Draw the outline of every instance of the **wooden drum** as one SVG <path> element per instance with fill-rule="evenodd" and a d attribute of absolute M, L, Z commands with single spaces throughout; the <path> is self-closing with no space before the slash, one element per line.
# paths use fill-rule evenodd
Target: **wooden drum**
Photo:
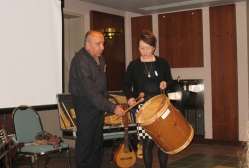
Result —
<path fill-rule="evenodd" d="M 193 139 L 194 133 L 192 126 L 190 125 L 182 115 L 180 111 L 173 106 L 167 96 L 163 94 L 154 97 L 147 101 L 139 110 L 136 117 L 137 123 L 141 125 L 152 138 L 155 142 L 165 153 L 170 154 L 175 154 L 181 151 L 187 147 Z"/>

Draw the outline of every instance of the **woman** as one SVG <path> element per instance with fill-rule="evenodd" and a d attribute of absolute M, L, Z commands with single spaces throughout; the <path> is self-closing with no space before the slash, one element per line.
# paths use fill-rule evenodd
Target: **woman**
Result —
<path fill-rule="evenodd" d="M 138 37 L 139 50 L 141 55 L 140 57 L 130 62 L 130 64 L 128 65 L 123 84 L 123 91 L 127 99 L 130 106 L 134 105 L 136 103 L 136 99 L 142 91 L 145 95 L 144 100 L 138 107 L 139 108 L 144 103 L 151 98 L 157 95 L 161 94 L 161 90 L 166 90 L 166 93 L 173 85 L 173 81 L 170 68 L 167 61 L 163 58 L 153 55 L 156 47 L 156 39 L 154 35 L 148 30 L 144 30 Z M 154 142 L 144 130 L 141 131 L 142 127 L 138 125 L 138 139 L 143 141 L 143 158 L 146 168 L 152 168 L 152 159 L 153 161 L 152 153 Z M 159 148 L 158 149 L 158 157 L 160 164 L 160 168 L 167 168 L 167 163 L 168 155 Z"/>

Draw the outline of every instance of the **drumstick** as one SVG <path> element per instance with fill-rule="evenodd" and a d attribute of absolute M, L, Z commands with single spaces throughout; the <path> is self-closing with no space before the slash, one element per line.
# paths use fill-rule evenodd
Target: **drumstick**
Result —
<path fill-rule="evenodd" d="M 139 97 L 135 99 L 137 102 L 133 105 L 129 107 L 129 108 L 124 111 L 126 113 L 135 106 L 139 103 L 145 100 L 143 99 L 145 98 L 143 98 L 145 94 L 142 92 L 139 94 Z M 137 101 L 137 100 L 138 100 L 139 101 Z M 118 118 L 119 118 L 119 117 L 118 116 Z"/>
<path fill-rule="evenodd" d="M 140 96 L 135 99 L 137 102 L 139 99 L 144 97 L 145 95 L 142 91 L 139 95 Z"/>
<path fill-rule="evenodd" d="M 128 108 L 125 112 L 127 112 L 128 109 L 128 111 L 139 103 L 145 100 L 144 99 L 145 94 L 142 92 L 138 95 L 140 96 L 135 99 L 136 101 L 136 103 Z"/>
<path fill-rule="evenodd" d="M 142 91 L 137 98 L 135 99 L 136 103 L 141 97 L 142 99 L 145 95 Z"/>
<path fill-rule="evenodd" d="M 69 117 L 69 118 L 71 121 L 74 127 L 76 127 L 73 121 L 66 108 L 63 102 L 62 103 L 62 104 Z"/>
<path fill-rule="evenodd" d="M 129 107 L 129 108 L 124 111 L 126 113 L 135 106 L 139 103 L 145 100 L 143 99 L 145 98 L 140 98 L 138 102 L 137 102 L 133 105 Z M 119 115 L 118 118 L 120 117 Z"/>
<path fill-rule="evenodd" d="M 125 110 L 125 114 L 127 112 L 135 106 L 141 102 L 144 101 L 144 98 L 140 98 L 138 102 L 137 102 L 133 105 L 129 107 L 129 108 Z"/>

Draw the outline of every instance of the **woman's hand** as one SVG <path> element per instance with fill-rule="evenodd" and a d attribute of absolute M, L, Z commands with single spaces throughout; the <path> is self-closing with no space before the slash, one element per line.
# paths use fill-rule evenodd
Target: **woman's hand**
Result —
<path fill-rule="evenodd" d="M 160 86 L 159 86 L 161 90 L 162 90 L 166 89 L 167 85 L 168 84 L 164 81 L 162 81 L 161 83 L 160 81 Z"/>
<path fill-rule="evenodd" d="M 135 98 L 130 98 L 128 101 L 129 106 L 131 106 L 135 104 L 136 102 Z"/>

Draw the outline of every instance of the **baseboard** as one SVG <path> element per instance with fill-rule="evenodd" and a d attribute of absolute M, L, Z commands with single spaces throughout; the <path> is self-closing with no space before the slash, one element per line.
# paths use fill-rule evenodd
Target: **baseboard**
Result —
<path fill-rule="evenodd" d="M 194 137 L 192 141 L 192 143 L 204 144 L 215 145 L 229 146 L 240 147 L 244 145 L 242 141 L 226 141 L 222 140 L 206 139 L 198 137 Z"/>

